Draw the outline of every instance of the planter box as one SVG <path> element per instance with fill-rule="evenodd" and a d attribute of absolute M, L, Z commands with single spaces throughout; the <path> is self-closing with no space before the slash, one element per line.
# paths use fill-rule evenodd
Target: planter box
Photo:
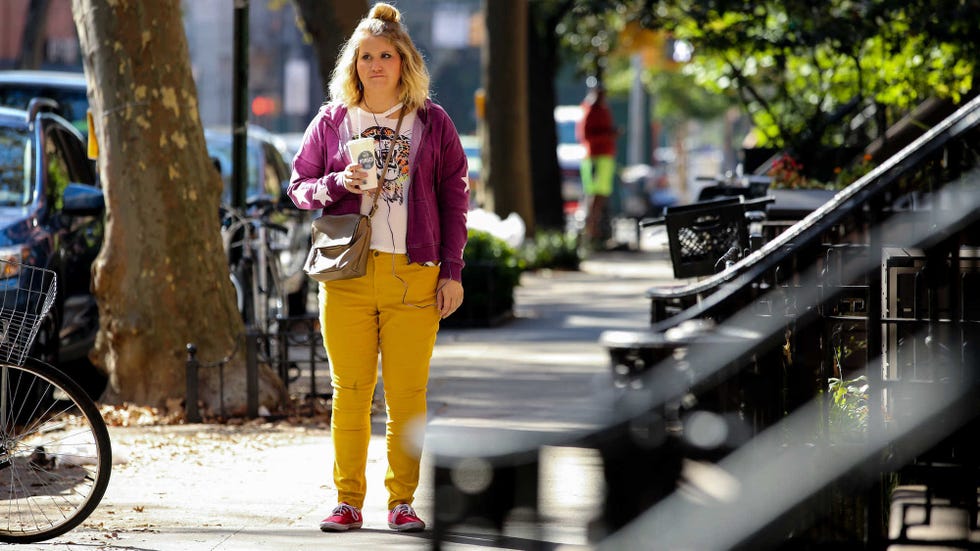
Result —
<path fill-rule="evenodd" d="M 462 280 L 465 295 L 463 305 L 449 317 L 441 322 L 441 327 L 492 327 L 513 318 L 513 306 L 514 302 L 513 287 L 499 271 L 498 265 L 478 263 L 476 264 L 467 264 L 463 271 Z"/>

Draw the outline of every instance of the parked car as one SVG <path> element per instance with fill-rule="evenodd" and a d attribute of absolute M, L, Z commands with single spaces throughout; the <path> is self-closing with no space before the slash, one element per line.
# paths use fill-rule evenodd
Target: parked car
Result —
<path fill-rule="evenodd" d="M 310 230 L 314 212 L 297 209 L 284 193 L 291 174 L 291 159 L 286 151 L 285 143 L 275 135 L 258 126 L 249 126 L 247 133 L 246 172 L 246 184 L 245 197 L 266 196 L 278 204 L 272 220 L 288 229 L 287 234 L 277 246 L 285 280 L 285 289 L 289 297 L 288 315 L 304 314 L 310 289 L 309 280 L 302 268 L 310 247 Z M 231 205 L 232 199 L 232 136 L 228 129 L 205 128 L 205 137 L 209 154 L 219 167 L 224 184 L 223 203 Z"/>
<path fill-rule="evenodd" d="M 260 127 L 253 126 L 248 129 L 249 143 L 246 195 L 262 192 L 281 199 L 282 213 L 278 218 L 296 231 L 290 231 L 288 243 L 283 244 L 281 260 L 288 277 L 286 287 L 291 296 L 290 312 L 298 312 L 308 287 L 301 267 L 309 248 L 309 228 L 312 214 L 292 208 L 292 204 L 282 193 L 282 185 L 290 176 L 291 157 L 286 151 L 285 142 Z M 42 96 L 57 100 L 56 112 L 69 121 L 84 135 L 87 131 L 87 112 L 89 107 L 84 74 L 64 71 L 34 71 L 10 70 L 0 72 L 0 104 L 22 109 L 26 108 L 31 98 Z M 231 131 L 219 129 L 206 129 L 205 134 L 210 155 L 219 161 L 225 186 L 223 202 L 231 204 Z"/>
<path fill-rule="evenodd" d="M 85 76 L 81 73 L 61 71 L 42 71 L 9 70 L 0 72 L 0 105 L 23 109 L 27 107 L 31 99 L 38 97 L 50 98 L 57 102 L 56 112 L 67 120 L 85 136 L 87 132 L 87 118 L 88 102 Z"/>
<path fill-rule="evenodd" d="M 303 132 L 287 132 L 285 133 L 279 133 L 275 134 L 275 138 L 281 141 L 285 148 L 285 158 L 291 163 L 302 144 L 305 133 Z"/>
<path fill-rule="evenodd" d="M 102 244 L 104 235 L 104 196 L 97 184 L 94 163 L 87 157 L 85 141 L 77 128 L 56 113 L 60 106 L 51 99 L 38 98 L 28 102 L 27 109 L 0 108 L 0 258 L 49 269 L 57 274 L 57 299 L 47 320 L 42 323 L 32 355 L 51 363 L 63 363 L 87 357 L 98 329 L 98 309 L 91 291 L 91 266 Z M 13 274 L 5 273 L 0 277 L 9 278 Z"/>

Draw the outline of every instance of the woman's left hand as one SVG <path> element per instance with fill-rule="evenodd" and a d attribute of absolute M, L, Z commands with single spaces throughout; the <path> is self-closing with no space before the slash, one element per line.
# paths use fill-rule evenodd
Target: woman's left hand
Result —
<path fill-rule="evenodd" d="M 459 308 L 463 301 L 464 293 L 461 282 L 447 278 L 439 279 L 436 296 L 436 305 L 439 310 L 442 319 L 446 318 Z"/>

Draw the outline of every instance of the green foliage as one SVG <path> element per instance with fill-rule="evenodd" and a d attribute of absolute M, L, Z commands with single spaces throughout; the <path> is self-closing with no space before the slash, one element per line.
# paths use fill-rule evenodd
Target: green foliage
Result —
<path fill-rule="evenodd" d="M 841 189 L 853 183 L 874 169 L 875 165 L 870 155 L 866 154 L 856 161 L 847 167 L 835 167 L 835 181 L 833 185 L 835 189 Z"/>
<path fill-rule="evenodd" d="M 623 17 L 625 10 L 622 2 L 603 0 L 583 1 L 576 1 L 560 3 L 564 11 L 556 27 L 556 33 L 560 38 L 560 44 L 569 59 L 574 60 L 579 75 L 596 75 L 603 76 L 606 72 L 610 53 L 615 50 L 618 40 L 618 33 L 625 22 Z"/>
<path fill-rule="evenodd" d="M 464 262 L 468 265 L 490 265 L 495 266 L 498 282 L 512 289 L 519 284 L 520 275 L 526 268 L 526 263 L 507 242 L 484 231 L 469 229 L 468 234 L 468 239 L 463 256 Z M 464 276 L 467 270 L 464 268 Z"/>
<path fill-rule="evenodd" d="M 957 101 L 973 87 L 980 44 L 973 36 L 980 25 L 980 0 L 761 0 L 749 4 L 742 0 L 551 0 L 566 11 L 558 26 L 563 48 L 586 74 L 591 66 L 606 72 L 611 91 L 627 89 L 632 69 L 617 50 L 621 31 L 632 23 L 665 32 L 694 46 L 693 60 L 682 65 L 681 74 L 652 69 L 643 79 L 663 107 L 683 112 L 685 117 L 710 116 L 727 99 L 737 98 L 754 120 L 756 146 L 785 148 L 800 156 L 805 167 L 820 166 L 806 156 L 820 148 L 863 147 L 925 98 L 936 95 Z M 658 119 L 663 120 L 664 109 L 658 109 Z M 691 91 L 704 90 L 703 98 Z"/>
<path fill-rule="evenodd" d="M 712 90 L 700 85 L 693 76 L 683 73 L 663 71 L 659 72 L 649 72 L 644 80 L 646 87 L 656 98 L 654 106 L 656 119 L 664 121 L 680 118 L 707 121 L 722 116 L 736 101 L 734 95 L 722 91 Z"/>
<path fill-rule="evenodd" d="M 855 140 L 850 123 L 863 109 L 848 104 L 855 98 L 908 109 L 932 94 L 957 99 L 972 86 L 973 58 L 962 55 L 974 42 L 966 35 L 958 37 L 926 32 L 913 32 L 913 18 L 925 15 L 918 2 L 833 0 L 819 3 L 802 0 L 761 1 L 747 11 L 742 1 L 703 2 L 663 1 L 667 15 L 658 22 L 694 45 L 698 55 L 684 69 L 703 86 L 719 92 L 736 92 L 754 118 L 759 146 L 788 146 L 803 149 L 816 145 L 839 146 Z"/>
<path fill-rule="evenodd" d="M 828 189 L 835 190 L 845 188 L 873 170 L 876 166 L 870 154 L 866 154 L 848 163 L 842 163 L 843 166 L 834 166 L 825 182 L 812 175 L 808 175 L 804 168 L 793 156 L 784 153 L 773 161 L 766 173 L 771 179 L 770 189 Z"/>
<path fill-rule="evenodd" d="M 466 265 L 462 273 L 462 282 L 465 292 L 465 299 L 460 309 L 442 323 L 448 326 L 473 327 L 493 325 L 511 316 L 514 303 L 514 290 L 520 281 L 520 276 L 525 268 L 524 260 L 520 257 L 515 249 L 502 240 L 487 232 L 470 229 L 468 233 L 468 240 L 463 256 Z"/>
<path fill-rule="evenodd" d="M 832 402 L 829 414 L 829 425 L 832 436 L 837 436 L 845 440 L 861 439 L 867 430 L 868 404 L 868 388 L 867 377 L 863 375 L 850 380 L 844 380 L 840 378 L 828 378 L 828 391 Z"/>
<path fill-rule="evenodd" d="M 520 254 L 524 260 L 528 269 L 554 269 L 577 270 L 579 266 L 580 260 L 578 249 L 578 234 L 555 230 L 553 231 L 538 231 L 533 240 L 525 242 L 521 247 Z"/>

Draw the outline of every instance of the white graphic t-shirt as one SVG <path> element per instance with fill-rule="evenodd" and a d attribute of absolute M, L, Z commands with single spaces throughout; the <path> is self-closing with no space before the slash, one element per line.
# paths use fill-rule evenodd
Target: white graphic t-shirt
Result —
<path fill-rule="evenodd" d="M 375 137 L 376 149 L 375 154 L 376 166 L 381 167 L 388 155 L 389 148 L 394 147 L 394 152 L 389 166 L 379 170 L 379 186 L 381 195 L 378 199 L 376 212 L 372 220 L 371 249 L 391 253 L 406 254 L 407 214 L 407 192 L 409 184 L 409 158 L 412 129 L 415 118 L 415 111 L 405 114 L 397 137 L 393 134 L 398 121 L 396 115 L 402 106 L 400 102 L 386 113 L 374 114 L 356 107 L 347 112 L 354 138 Z M 361 211 L 365 215 L 370 212 L 373 196 L 365 193 L 362 200 Z"/>

